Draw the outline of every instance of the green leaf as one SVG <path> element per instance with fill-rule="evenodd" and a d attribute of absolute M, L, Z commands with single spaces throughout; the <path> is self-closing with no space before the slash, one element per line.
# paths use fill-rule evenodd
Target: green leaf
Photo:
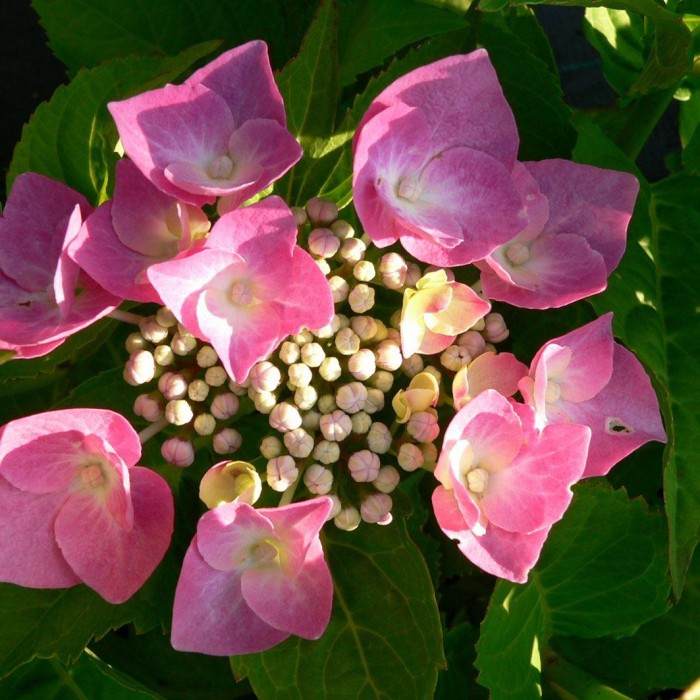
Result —
<path fill-rule="evenodd" d="M 585 12 L 584 33 L 591 44 L 601 56 L 603 73 L 607 81 L 619 95 L 627 95 L 644 68 L 644 44 L 642 39 L 644 34 L 644 20 L 639 14 L 603 7 L 588 7 Z"/>
<path fill-rule="evenodd" d="M 79 658 L 76 663 L 70 666 L 65 666 L 55 659 L 33 661 L 19 669 L 9 677 L 0 682 L 0 696 L 7 698 L 23 698 L 23 700 L 49 700 L 56 698 L 63 700 L 156 700 L 161 697 L 150 692 L 132 680 L 115 672 L 94 656 L 86 653 Z"/>
<path fill-rule="evenodd" d="M 547 688 L 551 687 L 559 697 L 580 700 L 631 700 L 631 698 L 604 684 L 567 661 L 548 650 L 544 660 L 543 674 L 547 682 Z"/>
<path fill-rule="evenodd" d="M 700 175 L 700 128 L 696 128 L 695 131 L 683 151 L 682 156 L 683 164 L 688 172 L 694 175 Z"/>
<path fill-rule="evenodd" d="M 102 0 L 95 2 L 80 0 L 31 0 L 33 5 L 48 36 L 50 49 L 69 67 L 70 74 L 74 74 L 82 67 L 94 67 L 109 59 L 131 55 L 176 55 L 196 43 L 214 39 L 223 41 L 225 47 L 229 48 L 253 39 L 265 39 L 270 46 L 273 64 L 280 66 L 297 50 L 299 38 L 313 11 L 314 3 L 288 0 L 150 0 L 145 3 L 140 0 Z"/>
<path fill-rule="evenodd" d="M 360 0 L 341 6 L 340 61 L 340 86 L 352 85 L 358 75 L 383 64 L 385 59 L 391 56 L 404 47 L 428 37 L 451 31 L 462 29 L 468 25 L 467 20 L 454 13 L 413 0 Z"/>
<path fill-rule="evenodd" d="M 172 58 L 143 58 L 133 57 L 112 60 L 96 68 L 81 71 L 68 85 L 59 87 L 49 102 L 41 104 L 23 130 L 22 138 L 15 149 L 8 174 L 7 191 L 16 176 L 25 171 L 37 172 L 63 182 L 84 194 L 94 205 L 106 199 L 115 159 L 114 148 L 117 141 L 117 133 L 107 109 L 107 102 L 131 96 L 143 89 L 156 87 L 174 79 L 201 57 L 210 53 L 217 44 L 211 43 L 195 46 Z"/>
<path fill-rule="evenodd" d="M 700 665 L 700 559 L 696 558 L 691 565 L 682 599 L 666 614 L 645 624 L 632 636 L 617 640 L 608 638 L 592 640 L 564 637 L 556 640 L 556 647 L 583 668 L 600 678 L 613 683 L 625 683 L 644 690 L 655 688 L 683 688 L 689 685 L 696 679 Z M 637 693 L 638 697 L 647 693 Z"/>
<path fill-rule="evenodd" d="M 675 15 L 654 0 L 605 0 L 605 6 L 613 9 L 641 13 L 653 23 L 654 30 L 647 59 L 640 76 L 631 87 L 631 92 L 644 94 L 660 88 L 670 87 L 679 81 L 689 68 L 692 35 L 679 16 Z M 598 3 L 594 0 L 518 0 L 511 0 L 510 5 L 550 4 L 558 6 L 595 7 Z M 508 3 L 504 0 L 481 0 L 479 9 L 486 12 L 495 12 L 501 10 Z"/>
<path fill-rule="evenodd" d="M 476 683 L 476 670 L 473 665 L 475 657 L 475 645 L 478 639 L 478 629 L 467 623 L 462 623 L 447 632 L 445 636 L 445 649 L 447 665 L 447 669 L 439 674 L 438 683 L 434 700 L 462 700 L 466 698 L 473 700 L 486 700 L 488 693 L 486 689 Z"/>
<path fill-rule="evenodd" d="M 232 658 L 232 665 L 237 675 L 247 675 L 259 699 L 337 697 L 340 690 L 344 696 L 365 700 L 372 698 L 432 698 L 439 667 L 444 665 L 441 641 L 441 628 L 431 580 L 422 557 L 408 535 L 405 523 L 398 517 L 392 525 L 384 527 L 361 525 L 358 530 L 348 533 L 329 527 L 324 533 L 324 548 L 334 581 L 334 606 L 331 621 L 322 638 L 316 642 L 293 637 L 267 652 Z"/>
<path fill-rule="evenodd" d="M 123 369 L 118 367 L 100 373 L 75 387 L 68 395 L 55 404 L 55 408 L 86 407 L 107 409 L 118 412 L 129 418 L 133 416 L 133 406 L 136 396 L 144 391 L 144 387 L 134 387 L 127 384 L 123 378 Z"/>
<path fill-rule="evenodd" d="M 287 127 L 297 138 L 308 156 L 314 158 L 319 155 L 319 143 L 330 136 L 333 130 L 338 89 L 337 38 L 337 0 L 323 0 L 303 42 L 298 56 L 290 62 L 278 76 L 277 83 L 284 99 L 287 112 Z"/>
<path fill-rule="evenodd" d="M 488 51 L 507 100 L 515 116 L 520 137 L 519 159 L 526 160 L 560 157 L 569 157 L 576 140 L 576 133 L 571 123 L 571 112 L 564 102 L 557 76 L 552 73 L 547 65 L 529 51 L 527 44 L 523 43 L 515 32 L 509 29 L 499 16 L 487 15 L 483 18 L 479 41 Z M 527 80 L 523 80 L 523 75 L 527 75 Z"/>
<path fill-rule="evenodd" d="M 480 670 L 479 681 L 492 691 L 492 698 L 539 698 L 542 652 L 552 634 L 573 634 L 587 638 L 608 635 L 618 636 L 633 633 L 640 625 L 666 611 L 669 584 L 666 574 L 663 535 L 660 516 L 647 512 L 642 500 L 628 500 L 624 491 L 615 491 L 582 483 L 575 488 L 575 497 L 564 518 L 553 527 L 538 563 L 531 573 L 527 584 L 519 585 L 503 581 L 498 584 L 482 626 L 476 665 Z"/>

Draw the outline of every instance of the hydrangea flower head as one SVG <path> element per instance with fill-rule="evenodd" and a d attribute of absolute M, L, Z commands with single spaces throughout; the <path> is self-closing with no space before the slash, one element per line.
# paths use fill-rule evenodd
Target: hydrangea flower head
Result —
<path fill-rule="evenodd" d="M 254 364 L 268 355 L 287 335 L 297 333 L 302 327 L 319 328 L 329 323 L 334 311 L 332 295 L 327 280 L 309 254 L 296 245 L 297 227 L 291 212 L 279 197 L 269 197 L 253 205 L 227 213 L 218 220 L 204 244 L 169 261 L 150 266 L 147 277 L 165 303 L 188 330 L 214 347 L 228 373 L 236 381 L 243 381 Z"/>
<path fill-rule="evenodd" d="M 480 49 L 470 54 L 450 57 L 412 71 L 395 82 L 375 99 L 358 127 L 355 138 L 353 190 L 356 209 L 367 233 L 377 246 L 384 247 L 400 240 L 405 249 L 419 260 L 439 266 L 455 266 L 481 259 L 519 232 L 528 221 L 520 196 L 510 176 L 517 155 L 518 137 L 514 120 L 486 51 Z"/>
<path fill-rule="evenodd" d="M 532 408 L 513 404 L 495 390 L 490 389 L 481 393 L 460 410 L 447 428 L 442 450 L 434 473 L 441 483 L 433 493 L 433 504 L 438 523 L 447 536 L 457 540 L 460 551 L 477 566 L 494 575 L 516 582 L 525 582 L 528 572 L 536 562 L 551 525 L 561 518 L 572 498 L 571 486 L 581 477 L 584 469 L 591 430 L 583 425 L 549 425 L 540 433 L 535 428 Z"/>
<path fill-rule="evenodd" d="M 45 355 L 63 343 L 67 337 L 91 324 L 117 307 L 121 300 L 103 290 L 68 257 L 67 247 L 79 231 L 83 218 L 92 210 L 82 195 L 63 184 L 36 173 L 26 173 L 17 177 L 0 220 L 0 349 L 13 350 L 18 358 L 30 358 Z"/>
<path fill-rule="evenodd" d="M 117 126 L 125 152 L 147 178 L 163 191 L 182 201 L 200 206 L 221 197 L 226 197 L 225 210 L 232 209 L 264 189 L 296 163 L 302 155 L 301 147 L 287 129 L 283 101 L 274 81 L 265 42 L 253 41 L 228 51 L 195 73 L 182 85 L 169 85 L 108 105 Z"/>
<path fill-rule="evenodd" d="M 67 409 L 30 416 L 10 422 L 0 430 L 0 535 L 4 544 L 0 551 L 0 580 L 34 588 L 61 588 L 85 583 L 111 603 L 123 602 L 132 596 L 144 583 L 161 560 L 170 543 L 174 514 L 172 495 L 165 480 L 150 469 L 134 466 L 142 454 L 138 435 L 123 417 L 110 411 L 94 409 Z"/>
<path fill-rule="evenodd" d="M 255 509 L 243 502 L 226 503 L 204 514 L 199 522 L 196 534 L 186 554 L 175 597 L 172 633 L 172 643 L 175 649 L 218 655 L 244 654 L 268 649 L 294 634 L 309 639 L 317 639 L 322 635 L 330 618 L 333 591 L 330 573 L 324 558 L 319 533 L 332 507 L 332 500 L 326 496 L 275 508 Z"/>

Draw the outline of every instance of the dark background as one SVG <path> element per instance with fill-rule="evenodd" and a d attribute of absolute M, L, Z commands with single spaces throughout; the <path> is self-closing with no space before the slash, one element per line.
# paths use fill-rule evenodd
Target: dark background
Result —
<path fill-rule="evenodd" d="M 56 87 L 66 81 L 63 65 L 52 54 L 46 44 L 46 37 L 28 0 L 0 0 L 0 200 L 6 200 L 5 178 L 15 144 L 19 141 L 23 125 L 42 101 L 49 99 Z M 578 8 L 562 8 L 539 6 L 536 12 L 550 39 L 559 66 L 562 85 L 567 102 L 573 107 L 604 107 L 614 104 L 615 95 L 603 78 L 598 54 L 592 49 L 584 37 L 582 29 L 583 10 Z M 663 159 L 670 152 L 679 150 L 677 122 L 677 103 L 674 101 L 640 156 L 639 165 L 650 180 L 658 180 L 667 174 Z"/>

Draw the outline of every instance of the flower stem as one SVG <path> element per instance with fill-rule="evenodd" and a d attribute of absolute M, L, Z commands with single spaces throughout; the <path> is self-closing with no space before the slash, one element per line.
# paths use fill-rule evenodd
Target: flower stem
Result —
<path fill-rule="evenodd" d="M 143 430 L 139 434 L 139 439 L 141 444 L 143 444 L 155 435 L 169 424 L 167 420 L 164 417 L 148 426 Z"/>
<path fill-rule="evenodd" d="M 136 325 L 138 326 L 143 317 L 137 314 L 117 309 L 108 314 L 108 317 L 113 318 L 117 320 Z"/>

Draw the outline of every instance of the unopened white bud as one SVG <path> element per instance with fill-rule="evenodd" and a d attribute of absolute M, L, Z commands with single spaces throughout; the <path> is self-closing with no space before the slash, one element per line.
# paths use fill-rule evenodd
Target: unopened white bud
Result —
<path fill-rule="evenodd" d="M 333 483 L 333 475 L 331 471 L 320 464 L 313 464 L 308 467 L 304 473 L 303 479 L 306 486 L 311 493 L 319 495 L 323 495 L 328 494 L 332 487 Z"/>
<path fill-rule="evenodd" d="M 290 365 L 295 363 L 299 360 L 300 354 L 300 348 L 295 342 L 289 341 L 282 342 L 279 352 L 279 358 L 286 364 Z"/>
<path fill-rule="evenodd" d="M 354 506 L 347 506 L 340 511 L 334 518 L 334 524 L 340 529 L 346 531 L 353 531 L 358 527 L 362 519 L 359 511 Z"/>
<path fill-rule="evenodd" d="M 311 384 L 313 378 L 313 374 L 310 368 L 306 364 L 300 363 L 295 363 L 290 366 L 288 370 L 288 381 L 295 387 L 305 387 Z"/>
<path fill-rule="evenodd" d="M 300 207 L 290 207 L 291 211 L 293 215 L 295 222 L 298 228 L 303 227 L 308 221 L 308 217 L 306 212 L 304 208 Z"/>
<path fill-rule="evenodd" d="M 146 340 L 140 333 L 131 333 L 127 338 L 125 342 L 125 347 L 128 353 L 134 353 L 140 350 L 146 350 L 151 347 L 151 343 Z"/>
<path fill-rule="evenodd" d="M 168 337 L 169 333 L 168 328 L 165 327 L 158 323 L 155 316 L 150 316 L 142 319 L 139 323 L 141 334 L 145 339 L 155 344 L 160 343 Z"/>
<path fill-rule="evenodd" d="M 334 335 L 338 328 L 334 329 L 331 323 L 330 323 L 320 328 L 311 331 L 316 338 L 322 339 L 326 339 L 330 338 Z"/>
<path fill-rule="evenodd" d="M 361 516 L 363 521 L 370 523 L 377 523 L 390 513 L 393 503 L 391 497 L 385 493 L 371 494 L 363 499 L 361 503 Z"/>
<path fill-rule="evenodd" d="M 306 203 L 305 207 L 308 217 L 312 224 L 326 226 L 332 224 L 338 217 L 338 206 L 333 202 L 318 197 L 314 197 Z"/>
<path fill-rule="evenodd" d="M 251 369 L 248 377 L 250 381 L 250 385 L 257 391 L 274 391 L 281 383 L 282 379 L 280 371 L 275 365 L 268 361 L 263 361 L 255 364 Z"/>
<path fill-rule="evenodd" d="M 216 419 L 225 420 L 237 414 L 239 410 L 240 404 L 239 398 L 235 394 L 227 392 L 216 396 L 211 403 L 210 408 L 211 413 Z"/>
<path fill-rule="evenodd" d="M 379 457 L 369 450 L 364 450 L 353 453 L 348 460 L 348 468 L 352 477 L 358 483 L 371 482 L 377 478 L 380 467 Z"/>
<path fill-rule="evenodd" d="M 406 431 L 417 441 L 421 443 L 430 443 L 434 441 L 439 434 L 439 426 L 437 420 L 437 414 L 432 408 L 425 411 L 419 412 L 412 414 L 406 425 Z"/>
<path fill-rule="evenodd" d="M 440 384 L 442 376 L 439 370 L 431 365 L 429 365 L 424 367 L 423 371 L 432 375 L 436 380 L 438 384 Z"/>
<path fill-rule="evenodd" d="M 372 388 L 367 389 L 367 397 L 365 401 L 364 407 L 364 411 L 371 415 L 380 411 L 384 408 L 385 402 L 384 393 L 378 389 L 372 387 Z"/>
<path fill-rule="evenodd" d="M 399 450 L 397 460 L 400 466 L 406 471 L 411 472 L 421 467 L 424 461 L 424 457 L 422 451 L 418 446 L 412 443 L 404 443 Z"/>
<path fill-rule="evenodd" d="M 158 379 L 158 388 L 165 398 L 170 400 L 183 398 L 187 394 L 188 388 L 188 384 L 186 379 L 181 374 L 172 372 L 166 372 Z"/>
<path fill-rule="evenodd" d="M 165 328 L 169 328 L 176 325 L 177 321 L 173 313 L 169 309 L 165 307 L 161 307 L 156 313 L 155 318 L 158 323 Z"/>
<path fill-rule="evenodd" d="M 242 436 L 238 431 L 227 426 L 213 436 L 212 447 L 217 454 L 229 454 L 233 453 L 239 449 L 242 443 Z"/>
<path fill-rule="evenodd" d="M 281 455 L 283 446 L 281 441 L 276 436 L 267 436 L 262 441 L 260 445 L 260 453 L 267 459 L 272 459 Z"/>
<path fill-rule="evenodd" d="M 294 460 L 290 455 L 286 455 L 270 459 L 267 464 L 267 482 L 274 491 L 283 492 L 293 484 L 298 477 L 299 472 Z"/>
<path fill-rule="evenodd" d="M 364 409 L 368 393 L 367 388 L 359 382 L 353 382 L 340 387 L 336 393 L 335 398 L 337 406 L 348 413 L 352 414 Z"/>
<path fill-rule="evenodd" d="M 347 299 L 349 292 L 349 286 L 346 280 L 336 274 L 335 276 L 330 277 L 328 281 L 331 290 L 334 303 L 337 304 L 341 303 Z"/>
<path fill-rule="evenodd" d="M 388 338 L 388 330 L 385 324 L 379 319 L 375 319 L 377 326 L 377 330 L 372 340 L 377 343 L 380 343 Z"/>
<path fill-rule="evenodd" d="M 310 331 L 306 330 L 301 330 L 300 332 L 291 336 L 292 340 L 300 346 L 313 341 L 313 335 Z"/>
<path fill-rule="evenodd" d="M 169 463 L 178 467 L 185 467 L 189 466 L 194 462 L 195 454 L 194 448 L 191 441 L 176 437 L 172 437 L 165 440 L 161 447 L 161 453 L 164 459 Z"/>
<path fill-rule="evenodd" d="M 501 342 L 507 338 L 509 333 L 502 315 L 498 313 L 489 313 L 484 319 L 485 327 L 483 332 L 487 340 L 493 343 Z"/>
<path fill-rule="evenodd" d="M 321 416 L 319 425 L 323 435 L 326 440 L 339 442 L 345 439 L 350 433 L 352 429 L 352 422 L 350 417 L 344 411 L 336 409 L 332 413 Z"/>
<path fill-rule="evenodd" d="M 485 330 L 485 320 L 482 318 L 474 324 L 472 325 L 471 330 L 479 332 L 481 332 Z"/>
<path fill-rule="evenodd" d="M 312 452 L 314 445 L 314 438 L 306 432 L 303 428 L 297 428 L 284 434 L 284 443 L 290 454 L 294 457 L 302 459 L 308 457 Z"/>
<path fill-rule="evenodd" d="M 315 404 L 318 398 L 317 390 L 312 386 L 305 386 L 303 387 L 298 387 L 295 391 L 294 398 L 294 402 L 299 409 L 306 410 L 311 409 Z"/>
<path fill-rule="evenodd" d="M 276 405 L 272 410 L 269 416 L 269 423 L 272 428 L 280 432 L 285 432 L 301 427 L 301 416 L 297 408 L 288 402 L 283 402 Z"/>
<path fill-rule="evenodd" d="M 397 486 L 400 480 L 400 474 L 393 466 L 384 466 L 380 468 L 377 478 L 372 483 L 377 490 L 383 493 L 391 493 Z"/>
<path fill-rule="evenodd" d="M 494 345 L 490 343 L 485 343 L 484 350 L 486 352 L 495 354 L 497 351 Z"/>
<path fill-rule="evenodd" d="M 354 378 L 363 381 L 367 380 L 373 375 L 376 370 L 376 362 L 375 357 L 372 351 L 368 349 L 361 349 L 350 357 L 348 361 L 348 369 Z"/>
<path fill-rule="evenodd" d="M 352 432 L 356 434 L 366 434 L 369 430 L 372 424 L 371 418 L 365 411 L 361 411 L 351 416 L 352 426 Z"/>
<path fill-rule="evenodd" d="M 329 356 L 324 359 L 319 368 L 319 373 L 323 379 L 328 382 L 332 382 L 339 378 L 343 372 L 339 360 L 335 357 Z"/>
<path fill-rule="evenodd" d="M 466 349 L 458 345 L 451 345 L 443 351 L 440 357 L 440 362 L 442 366 L 449 370 L 456 372 L 471 361 L 471 357 Z"/>
<path fill-rule="evenodd" d="M 335 338 L 335 345 L 337 350 L 342 354 L 348 356 L 353 354 L 360 349 L 360 339 L 351 327 L 340 329 Z"/>
<path fill-rule="evenodd" d="M 388 328 L 387 331 L 387 339 L 396 342 L 400 347 L 401 343 L 401 336 L 399 330 L 394 328 Z"/>
<path fill-rule="evenodd" d="M 356 313 L 364 313 L 372 309 L 375 303 L 375 289 L 364 283 L 359 283 L 351 291 L 348 297 L 348 301 L 352 310 Z"/>
<path fill-rule="evenodd" d="M 381 275 L 383 284 L 390 289 L 399 289 L 404 286 L 407 272 L 407 265 L 403 257 L 396 253 L 387 253 L 380 260 L 379 267 L 379 271 Z"/>
<path fill-rule="evenodd" d="M 321 258 L 331 258 L 337 253 L 340 247 L 340 241 L 330 228 L 316 228 L 309 233 L 308 244 L 308 248 L 311 253 Z"/>
<path fill-rule="evenodd" d="M 203 436 L 207 436 L 212 434 L 216 428 L 216 421 L 212 415 L 207 413 L 202 413 L 195 418 L 193 426 L 197 434 Z"/>
<path fill-rule="evenodd" d="M 196 356 L 196 361 L 198 366 L 205 369 L 214 366 L 218 361 L 218 355 L 215 350 L 210 346 L 206 345 L 201 347 Z"/>
<path fill-rule="evenodd" d="M 333 519 L 341 512 L 342 508 L 342 504 L 338 496 L 334 494 L 329 495 L 332 501 L 332 505 L 331 510 L 326 518 L 326 522 Z"/>
<path fill-rule="evenodd" d="M 153 355 L 156 363 L 160 366 L 168 366 L 174 362 L 175 356 L 170 346 L 166 345 L 159 345 L 153 350 Z"/>
<path fill-rule="evenodd" d="M 139 350 L 131 354 L 126 364 L 123 375 L 126 382 L 133 386 L 136 386 L 150 382 L 155 377 L 156 369 L 156 364 L 153 354 L 147 350 Z"/>
<path fill-rule="evenodd" d="M 330 394 L 325 394 L 319 398 L 317 403 L 317 407 L 321 414 L 328 414 L 337 408 L 336 400 L 334 396 Z"/>
<path fill-rule="evenodd" d="M 398 370 L 401 366 L 403 361 L 403 357 L 401 353 L 400 345 L 396 341 L 387 339 L 379 344 L 375 349 L 375 353 L 377 365 L 380 369 L 392 372 Z"/>
<path fill-rule="evenodd" d="M 321 413 L 317 411 L 309 410 L 303 415 L 302 422 L 302 426 L 305 430 L 309 431 L 313 431 L 319 428 L 320 422 Z"/>
<path fill-rule="evenodd" d="M 325 358 L 325 352 L 320 344 L 313 342 L 306 342 L 301 348 L 301 356 L 302 362 L 312 368 L 319 367 Z"/>
<path fill-rule="evenodd" d="M 370 450 L 376 454 L 385 454 L 390 449 L 392 442 L 392 436 L 390 431 L 385 424 L 378 422 L 374 422 L 371 427 L 367 435 L 367 443 Z"/>
<path fill-rule="evenodd" d="M 351 328 L 362 341 L 368 341 L 375 337 L 378 328 L 376 320 L 369 316 L 356 316 L 351 319 Z"/>
<path fill-rule="evenodd" d="M 188 397 L 193 401 L 201 402 L 205 400 L 209 394 L 210 388 L 207 383 L 200 379 L 196 379 L 189 383 L 187 390 Z"/>
<path fill-rule="evenodd" d="M 366 246 L 360 239 L 354 238 L 350 238 L 343 241 L 340 250 L 340 254 L 341 258 L 350 264 L 355 264 L 363 259 L 366 251 Z"/>
<path fill-rule="evenodd" d="M 225 369 L 221 366 L 214 366 L 207 369 L 205 373 L 205 381 L 208 385 L 216 387 L 221 386 L 229 379 Z"/>
<path fill-rule="evenodd" d="M 407 265 L 407 269 L 406 276 L 404 284 L 408 287 L 415 287 L 417 283 L 423 275 L 423 273 L 418 265 L 414 263 L 409 262 Z"/>
<path fill-rule="evenodd" d="M 229 390 L 236 394 L 238 397 L 243 396 L 247 394 L 249 385 L 247 378 L 246 381 L 239 383 L 229 380 L 228 385 Z"/>
<path fill-rule="evenodd" d="M 334 332 L 336 333 L 344 328 L 350 327 L 350 321 L 346 315 L 342 314 L 335 314 L 331 322 L 332 327 L 334 328 Z"/>
<path fill-rule="evenodd" d="M 466 350 L 473 360 L 484 352 L 486 342 L 482 335 L 478 332 L 473 330 L 469 330 L 458 337 L 456 341 L 458 345 Z"/>
<path fill-rule="evenodd" d="M 258 412 L 266 415 L 271 413 L 271 412 L 277 404 L 276 396 L 271 392 L 255 392 L 252 398 L 255 408 Z"/>
<path fill-rule="evenodd" d="M 327 261 L 323 258 L 317 258 L 313 260 L 324 276 L 327 276 L 331 272 L 331 268 Z"/>
<path fill-rule="evenodd" d="M 430 470 L 434 469 L 437 459 L 438 455 L 436 446 L 432 443 L 425 443 L 420 445 L 420 448 L 423 455 L 424 461 L 423 468 Z"/>
<path fill-rule="evenodd" d="M 353 268 L 353 275 L 359 282 L 368 282 L 372 280 L 376 277 L 376 270 L 374 264 L 366 260 L 362 260 L 355 264 Z"/>
<path fill-rule="evenodd" d="M 344 241 L 349 238 L 353 237 L 355 232 L 352 226 L 346 220 L 338 219 L 331 224 L 330 228 L 340 241 Z"/>
<path fill-rule="evenodd" d="M 384 393 L 390 391 L 393 385 L 394 378 L 393 375 L 385 370 L 378 370 L 372 377 L 370 381 L 371 385 Z"/>
<path fill-rule="evenodd" d="M 407 358 L 404 358 L 402 365 L 403 372 L 410 378 L 412 378 L 421 372 L 424 367 L 424 362 L 420 355 L 416 353 Z"/>
<path fill-rule="evenodd" d="M 169 401 L 165 407 L 165 419 L 170 423 L 177 426 L 187 425 L 193 418 L 193 412 L 189 403 L 186 400 L 180 399 Z"/>
<path fill-rule="evenodd" d="M 185 333 L 186 334 L 175 333 L 170 343 L 171 348 L 176 355 L 185 356 L 194 351 L 197 346 L 197 341 L 191 334 Z"/>
<path fill-rule="evenodd" d="M 316 446 L 313 451 L 313 458 L 324 464 L 331 464 L 337 462 L 340 456 L 340 449 L 337 442 L 322 440 Z"/>
<path fill-rule="evenodd" d="M 141 394 L 135 400 L 133 409 L 135 414 L 142 417 L 149 422 L 154 422 L 161 419 L 164 415 L 162 407 L 157 399 L 148 394 Z"/>

